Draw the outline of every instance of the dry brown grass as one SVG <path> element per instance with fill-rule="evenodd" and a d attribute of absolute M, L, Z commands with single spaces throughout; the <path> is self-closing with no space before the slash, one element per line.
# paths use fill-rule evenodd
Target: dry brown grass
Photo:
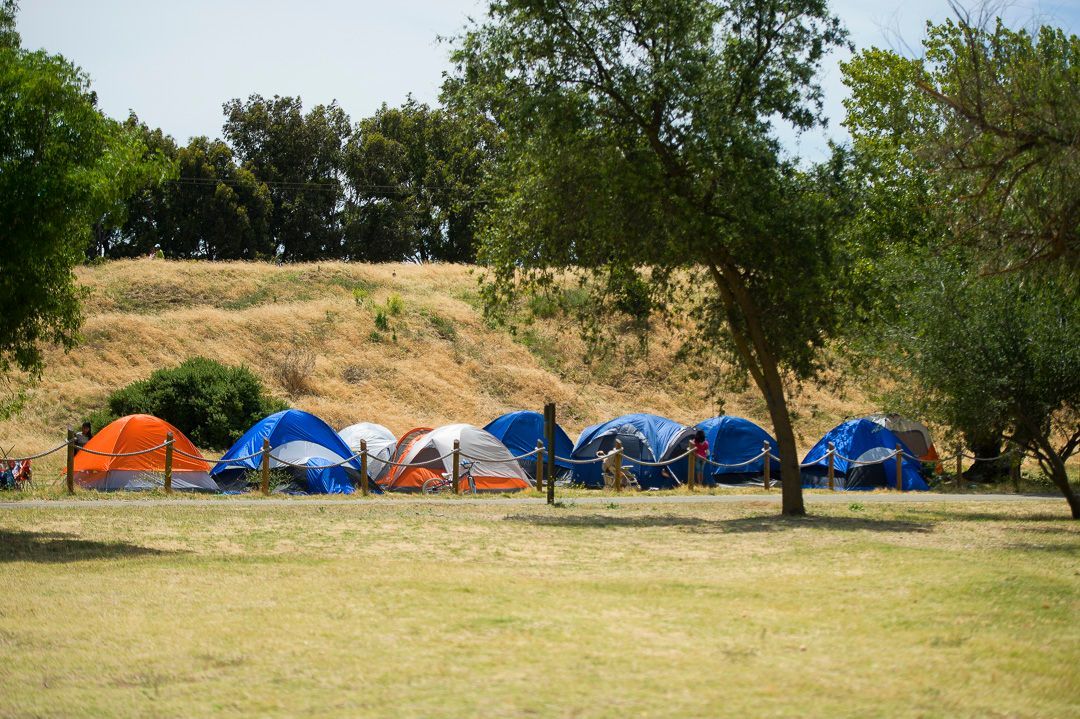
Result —
<path fill-rule="evenodd" d="M 113 390 L 196 355 L 252 368 L 277 395 L 339 427 L 358 421 L 378 421 L 400 434 L 413 427 L 460 421 L 482 425 L 503 412 L 558 402 L 560 421 L 572 435 L 587 425 L 631 411 L 655 412 L 689 424 L 716 414 L 717 404 L 708 398 L 704 383 L 684 379 L 662 332 L 646 361 L 622 368 L 591 368 L 580 361 L 585 349 L 572 322 L 564 318 L 540 320 L 529 329 L 543 346 L 531 349 L 506 331 L 487 326 L 477 304 L 475 268 L 457 265 L 375 265 L 332 263 L 277 266 L 261 263 L 171 262 L 141 259 L 78 269 L 78 280 L 90 289 L 81 347 L 69 353 L 50 349 L 44 378 L 30 390 L 28 403 L 14 418 L 0 423 L 0 445 L 22 454 L 57 444 L 68 424 L 76 425 Z M 799 393 L 793 403 L 800 442 L 804 449 L 843 417 L 874 410 L 865 393 L 853 387 L 845 394 L 810 388 Z M 724 396 L 725 410 L 769 426 L 763 404 L 753 389 Z M 298 386 L 279 374 L 282 362 L 299 350 L 315 357 Z M 403 299 L 404 311 L 389 318 L 391 330 L 374 339 L 376 309 L 396 293 Z M 352 291 L 360 287 L 371 299 L 358 304 Z M 42 469 L 60 468 L 60 458 Z"/>

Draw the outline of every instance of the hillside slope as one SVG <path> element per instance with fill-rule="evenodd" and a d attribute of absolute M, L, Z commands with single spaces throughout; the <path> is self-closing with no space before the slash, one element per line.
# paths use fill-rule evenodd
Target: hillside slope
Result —
<path fill-rule="evenodd" d="M 40 450 L 61 440 L 65 426 L 79 424 L 110 392 L 155 370 L 198 355 L 252 368 L 276 394 L 294 406 L 318 414 L 337 428 L 358 421 L 379 421 L 399 434 L 415 426 L 433 426 L 456 421 L 482 425 L 503 412 L 523 408 L 540 409 L 546 400 L 558 403 L 560 421 L 574 437 L 584 426 L 632 411 L 654 412 L 690 424 L 718 413 L 718 403 L 707 399 L 705 383 L 684 378 L 671 348 L 655 342 L 647 360 L 630 366 L 590 367 L 581 361 L 584 348 L 573 322 L 564 316 L 544 317 L 517 335 L 487 325 L 478 306 L 475 269 L 450 265 L 371 265 L 335 263 L 278 266 L 259 263 L 172 262 L 140 259 L 78 269 L 78 280 L 89 290 L 82 345 L 70 353 L 50 349 L 43 378 L 30 390 L 26 404 L 14 417 L 0 423 L 0 445 L 15 454 Z M 853 389 L 844 396 L 808 388 L 795 398 L 796 427 L 803 450 L 841 418 L 873 410 L 864 393 Z M 722 408 L 770 427 L 763 403 L 752 389 L 725 395 Z M 288 389 L 283 370 L 304 366 L 305 357 L 315 361 L 301 388 Z M 378 312 L 385 313 L 389 328 L 376 328 Z"/>

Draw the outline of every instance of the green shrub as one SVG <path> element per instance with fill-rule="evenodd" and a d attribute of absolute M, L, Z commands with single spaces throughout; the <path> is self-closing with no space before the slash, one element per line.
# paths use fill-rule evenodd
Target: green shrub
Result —
<path fill-rule="evenodd" d="M 388 298 L 386 304 L 387 312 L 392 316 L 398 316 L 402 314 L 404 310 L 404 300 L 399 294 L 393 293 Z"/>
<path fill-rule="evenodd" d="M 139 413 L 152 414 L 174 425 L 198 446 L 209 448 L 224 448 L 229 446 L 256 421 L 269 414 L 285 409 L 287 405 L 267 395 L 259 378 L 246 367 L 225 365 L 203 357 L 196 357 L 187 360 L 178 366 L 154 371 L 147 380 L 137 381 L 109 395 L 105 407 L 90 416 L 96 430 L 120 416 Z"/>
<path fill-rule="evenodd" d="M 356 306 L 363 306 L 370 296 L 370 292 L 365 288 L 357 286 L 352 289 L 352 293 Z"/>
<path fill-rule="evenodd" d="M 389 330 L 389 320 L 387 315 L 383 310 L 378 310 L 375 315 L 374 322 L 376 329 L 384 332 Z"/>
<path fill-rule="evenodd" d="M 456 327 L 452 321 L 437 314 L 430 314 L 428 319 L 432 327 L 440 338 L 444 340 L 453 341 L 457 338 Z"/>

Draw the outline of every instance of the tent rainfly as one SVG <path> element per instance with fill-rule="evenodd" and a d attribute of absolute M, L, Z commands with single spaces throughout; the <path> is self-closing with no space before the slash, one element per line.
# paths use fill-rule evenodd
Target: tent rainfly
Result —
<path fill-rule="evenodd" d="M 624 456 L 650 462 L 666 461 L 684 452 L 695 431 L 672 420 L 652 414 L 630 414 L 586 428 L 577 440 L 572 455 L 575 460 L 593 459 L 600 452 L 612 452 L 616 439 L 622 443 Z M 642 489 L 667 489 L 687 480 L 687 461 L 677 461 L 666 467 L 638 466 L 634 464 L 632 471 Z M 574 480 L 591 488 L 601 488 L 605 485 L 599 462 L 574 466 Z"/>
<path fill-rule="evenodd" d="M 362 422 L 346 427 L 338 432 L 342 440 L 347 444 L 354 455 L 359 454 L 361 450 L 360 444 L 362 440 L 366 442 L 367 449 L 369 456 L 367 468 L 369 478 L 375 482 L 387 467 L 386 461 L 391 460 L 397 445 L 397 439 L 390 430 L 382 425 L 374 423 Z"/>
<path fill-rule="evenodd" d="M 896 462 L 894 455 L 897 444 L 907 454 L 913 453 L 893 432 L 878 424 L 867 419 L 854 419 L 842 423 L 828 432 L 808 453 L 803 460 L 803 484 L 808 487 L 826 487 L 828 443 L 832 442 L 838 456 L 834 457 L 834 485 L 836 489 L 856 490 L 895 487 Z M 901 457 L 902 490 L 928 490 L 918 461 Z M 857 460 L 852 464 L 848 459 Z"/>
<path fill-rule="evenodd" d="M 402 437 L 393 461 L 415 466 L 393 466 L 378 480 L 384 489 L 406 492 L 420 492 L 426 480 L 453 472 L 452 453 L 455 439 L 458 443 L 464 461 L 472 461 L 471 472 L 478 492 L 512 492 L 529 488 L 533 484 L 506 447 L 489 432 L 469 424 L 453 424 L 434 429 L 414 429 Z M 459 487 L 464 491 L 469 490 L 465 479 Z"/>
<path fill-rule="evenodd" d="M 538 440 L 546 444 L 544 416 L 540 413 L 533 411 L 516 411 L 500 416 L 483 428 L 501 441 L 514 456 L 520 456 L 535 450 Z M 571 470 L 574 466 L 557 458 L 569 458 L 573 451 L 573 444 L 562 427 L 556 424 L 555 429 L 555 465 L 565 472 Z M 534 456 L 520 462 L 522 468 L 530 478 L 535 479 L 536 461 Z"/>

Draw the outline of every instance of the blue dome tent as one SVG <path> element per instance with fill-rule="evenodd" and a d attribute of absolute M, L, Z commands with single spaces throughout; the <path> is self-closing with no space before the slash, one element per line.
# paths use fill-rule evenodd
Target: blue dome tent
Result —
<path fill-rule="evenodd" d="M 516 411 L 500 416 L 483 428 L 504 444 L 513 455 L 517 456 L 535 450 L 538 439 L 546 443 L 544 418 L 541 413 L 533 411 Z M 573 451 L 573 444 L 566 432 L 556 423 L 555 430 L 555 445 L 554 450 L 556 457 L 570 458 Z M 520 463 L 523 469 L 531 478 L 535 479 L 536 466 L 535 455 Z M 556 464 L 562 471 L 571 470 L 573 466 L 556 458 Z"/>
<path fill-rule="evenodd" d="M 685 451 L 688 441 L 692 438 L 694 430 L 672 420 L 651 414 L 630 414 L 586 428 L 578 439 L 571 456 L 574 460 L 594 459 L 598 451 L 611 452 L 617 439 L 622 443 L 625 456 L 649 462 L 664 461 Z M 663 467 L 639 466 L 625 463 L 634 467 L 633 473 L 642 489 L 667 489 L 677 486 L 675 479 L 666 475 Z M 591 488 L 603 488 L 604 484 L 601 463 L 595 463 L 573 466 L 574 480 Z M 668 473 L 677 477 L 679 484 L 686 481 L 687 461 L 678 461 L 667 467 Z"/>
<path fill-rule="evenodd" d="M 804 486 L 813 487 L 826 487 L 828 443 L 833 442 L 837 455 L 834 459 L 835 486 L 840 489 L 858 490 L 895 487 L 896 459 L 892 456 L 898 444 L 910 456 L 911 450 L 890 430 L 868 419 L 854 419 L 842 423 L 828 432 L 810 451 L 804 458 L 802 471 Z M 924 491 L 929 489 L 922 475 L 920 463 L 903 456 L 901 460 L 902 488 L 906 491 Z M 884 459 L 885 461 L 874 464 L 851 464 L 847 459 L 869 462 Z"/>
<path fill-rule="evenodd" d="M 263 440 L 268 438 L 271 448 L 271 468 L 284 466 L 278 459 L 299 465 L 305 465 L 307 469 L 294 469 L 292 474 L 308 493 L 347 494 L 353 492 L 353 482 L 359 479 L 360 465 L 358 458 L 336 468 L 326 466 L 341 462 L 352 456 L 353 452 L 335 431 L 320 418 L 300 410 L 290 409 L 269 416 L 256 423 L 228 450 L 210 474 L 220 485 L 236 489 L 243 486 L 244 476 L 247 472 L 260 469 Z"/>
<path fill-rule="evenodd" d="M 709 460 L 720 464 L 733 465 L 748 461 L 761 455 L 764 443 L 768 443 L 773 454 L 778 456 L 776 441 L 768 432 L 750 420 L 732 416 L 719 416 L 698 423 L 695 428 L 703 431 L 709 444 Z M 722 484 L 741 484 L 755 482 L 763 476 L 765 457 L 740 467 L 720 467 L 706 464 L 705 475 Z M 779 460 L 771 459 L 770 474 L 774 481 L 780 481 Z"/>

